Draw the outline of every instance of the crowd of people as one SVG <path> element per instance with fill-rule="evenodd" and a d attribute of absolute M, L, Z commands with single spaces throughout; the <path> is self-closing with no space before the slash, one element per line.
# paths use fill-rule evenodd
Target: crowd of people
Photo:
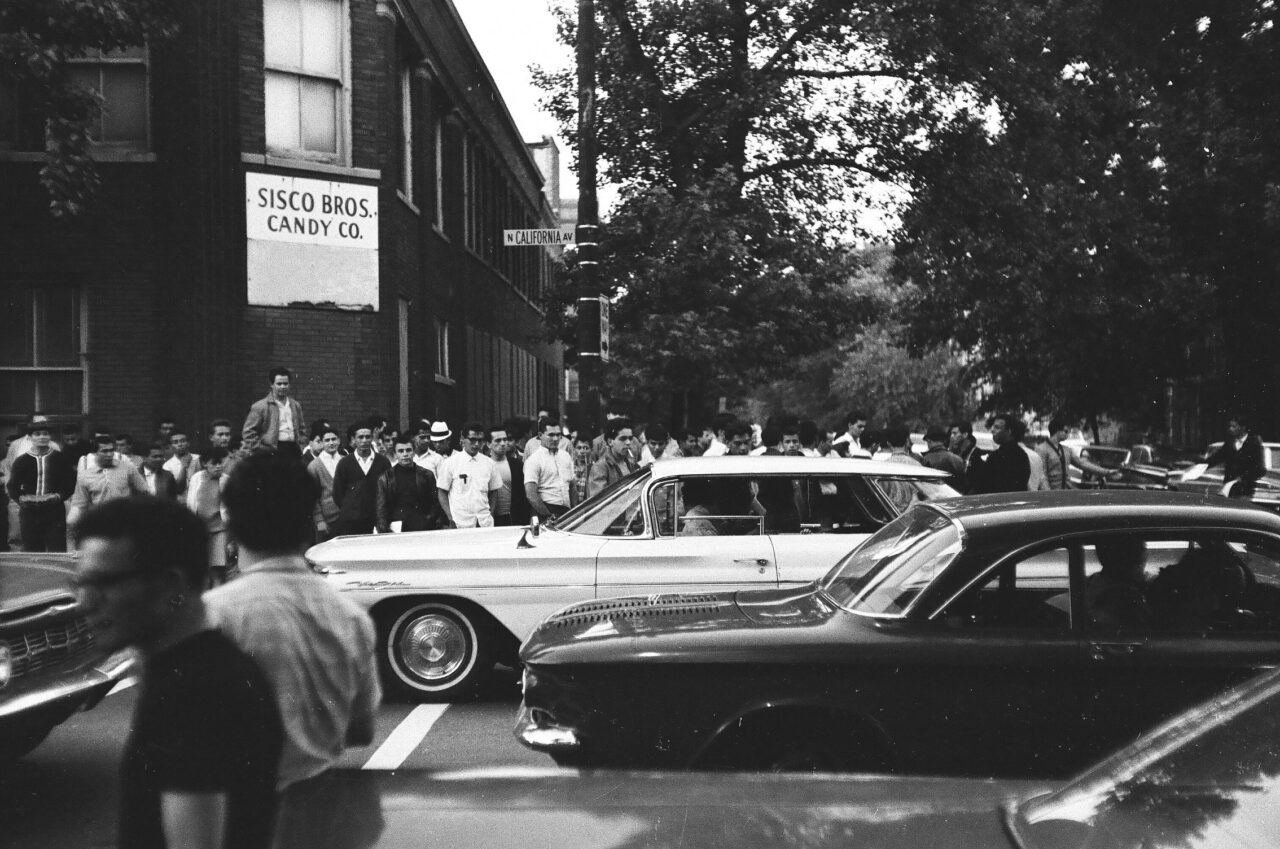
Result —
<path fill-rule="evenodd" d="M 852 410 L 838 426 L 825 427 L 795 415 L 777 415 L 759 427 L 726 413 L 688 429 L 633 422 L 619 411 L 609 411 L 600 429 L 573 428 L 549 411 L 539 411 L 537 419 L 515 417 L 496 423 L 466 422 L 455 430 L 448 421 L 423 419 L 398 429 L 375 412 L 343 429 L 324 418 L 306 422 L 301 404 L 291 394 L 292 372 L 282 366 L 269 371 L 267 395 L 254 402 L 239 429 L 227 418 L 208 424 L 204 444 L 192 451 L 191 433 L 169 416 L 157 421 L 155 434 L 139 448 L 132 435 L 99 429 L 86 441 L 76 425 L 64 426 L 58 440 L 48 418 L 33 415 L 23 434 L 12 436 L 3 469 L 5 497 L 14 503 L 0 520 L 13 526 L 0 536 L 0 548 L 15 544 L 28 551 L 65 551 L 70 531 L 85 508 L 140 492 L 185 503 L 203 522 L 209 537 L 212 584 L 223 583 L 234 568 L 237 548 L 228 534 L 223 492 L 231 468 L 257 452 L 276 452 L 301 464 L 319 487 L 312 514 L 313 542 L 343 535 L 509 525 L 555 517 L 640 467 L 675 457 L 768 454 L 873 458 L 920 464 L 947 471 L 956 489 L 971 493 L 1068 488 L 1071 467 L 1105 478 L 1116 474 L 1080 456 L 1067 445 L 1068 422 L 1056 418 L 1038 439 L 1028 440 L 1026 421 L 1012 414 L 996 414 L 988 422 L 994 450 L 980 449 L 969 421 L 927 427 L 922 446 L 914 446 L 907 426 L 894 424 L 872 431 L 865 411 Z"/>

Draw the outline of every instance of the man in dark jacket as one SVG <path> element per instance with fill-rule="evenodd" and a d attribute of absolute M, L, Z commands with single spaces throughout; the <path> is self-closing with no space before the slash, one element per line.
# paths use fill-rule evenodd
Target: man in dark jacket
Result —
<path fill-rule="evenodd" d="M 436 494 L 436 478 L 430 471 L 415 465 L 414 439 L 407 435 L 396 435 L 393 446 L 396 463 L 378 478 L 376 493 L 376 528 L 379 533 L 390 533 L 394 523 L 400 523 L 395 530 L 406 532 L 438 529 L 444 524 Z"/>
<path fill-rule="evenodd" d="M 351 434 L 352 453 L 339 461 L 334 475 L 333 498 L 339 509 L 339 517 L 333 530 L 336 535 L 367 534 L 373 531 L 376 520 L 377 481 L 391 466 L 387 459 L 373 450 L 373 425 L 367 421 L 353 426 Z"/>
<path fill-rule="evenodd" d="M 489 454 L 497 466 L 503 482 L 503 490 L 499 492 L 494 519 L 495 526 L 523 525 L 529 523 L 532 512 L 524 486 L 523 461 L 507 422 L 489 429 Z"/>
<path fill-rule="evenodd" d="M 1207 461 L 1208 466 L 1224 465 L 1223 484 L 1229 486 L 1229 495 L 1234 498 L 1251 498 L 1255 491 L 1256 483 L 1266 472 L 1264 447 L 1260 437 L 1249 432 L 1248 422 L 1244 416 L 1238 414 L 1231 417 L 1228 423 L 1228 439 Z"/>
<path fill-rule="evenodd" d="M 76 481 L 74 461 L 61 451 L 53 450 L 51 426 L 43 416 L 35 416 L 27 429 L 30 445 L 29 450 L 14 459 L 6 487 L 8 496 L 18 504 L 21 540 L 24 552 L 66 551 L 66 512 L 64 504 L 72 495 Z"/>
<path fill-rule="evenodd" d="M 993 440 L 997 445 L 997 450 L 974 460 L 969 469 L 968 478 L 971 494 L 1027 491 L 1030 474 L 1030 461 L 1016 438 L 1012 415 L 1000 414 L 992 417 L 990 427 Z"/>

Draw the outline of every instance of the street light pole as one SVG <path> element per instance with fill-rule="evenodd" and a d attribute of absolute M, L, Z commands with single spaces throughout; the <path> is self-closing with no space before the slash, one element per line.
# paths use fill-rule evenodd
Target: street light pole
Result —
<path fill-rule="evenodd" d="M 574 240 L 577 247 L 577 326 L 579 389 L 583 421 L 579 426 L 592 429 L 601 425 L 600 390 L 603 372 L 600 347 L 600 276 L 598 263 L 600 256 L 597 189 L 596 94 L 596 62 L 598 38 L 593 0 L 578 0 L 578 28 L 576 48 L 578 95 L 578 219 Z"/>

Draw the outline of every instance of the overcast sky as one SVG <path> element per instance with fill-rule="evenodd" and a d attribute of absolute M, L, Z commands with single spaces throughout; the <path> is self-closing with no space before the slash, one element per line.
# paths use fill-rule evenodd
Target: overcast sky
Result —
<path fill-rule="evenodd" d="M 559 136 L 553 119 L 539 109 L 537 103 L 542 93 L 534 87 L 528 68 L 536 62 L 550 69 L 570 66 L 573 60 L 571 51 L 556 41 L 554 20 L 549 10 L 549 0 L 452 0 L 490 71 L 525 141 L 535 141 L 546 135 L 555 136 L 562 153 L 562 165 L 568 161 L 567 145 Z M 562 195 L 576 195 L 575 177 L 562 168 Z"/>

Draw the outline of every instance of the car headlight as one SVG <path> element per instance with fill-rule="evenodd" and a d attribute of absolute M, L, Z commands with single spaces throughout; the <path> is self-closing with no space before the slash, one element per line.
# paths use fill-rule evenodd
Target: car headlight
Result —
<path fill-rule="evenodd" d="M 10 651 L 7 645 L 0 643 L 0 689 L 4 688 L 10 680 L 12 675 L 12 659 Z"/>

